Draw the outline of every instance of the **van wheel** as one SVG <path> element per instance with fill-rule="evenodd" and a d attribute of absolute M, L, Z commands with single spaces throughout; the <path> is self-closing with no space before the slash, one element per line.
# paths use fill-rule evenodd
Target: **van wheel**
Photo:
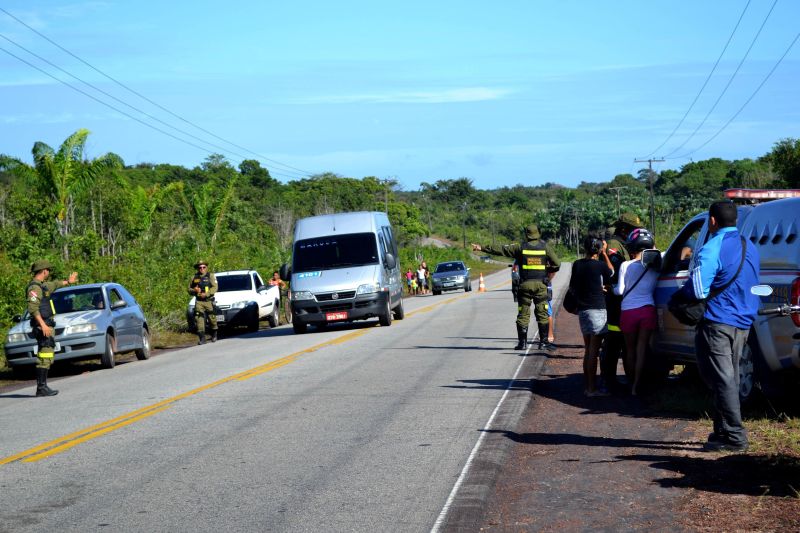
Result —
<path fill-rule="evenodd" d="M 387 293 L 387 299 L 384 312 L 379 316 L 379 322 L 381 326 L 390 326 L 392 322 L 392 311 L 390 305 L 390 299 Z"/>
<path fill-rule="evenodd" d="M 397 320 L 403 320 L 404 318 L 404 309 L 402 299 L 401 297 L 400 303 L 394 308 L 394 318 Z"/>
<path fill-rule="evenodd" d="M 106 334 L 105 343 L 105 350 L 101 357 L 101 367 L 108 369 L 114 368 L 115 364 L 115 352 L 114 354 L 115 341 L 114 336 L 110 334 Z"/>
<path fill-rule="evenodd" d="M 273 309 L 267 319 L 269 324 L 270 328 L 274 328 L 278 326 L 279 322 L 279 302 L 276 300 L 273 304 Z"/>
<path fill-rule="evenodd" d="M 758 385 L 758 381 L 756 373 L 756 359 L 761 357 L 756 336 L 752 334 L 743 348 L 739 363 L 739 393 L 740 403 L 743 404 L 752 398 L 752 393 Z"/>
<path fill-rule="evenodd" d="M 298 334 L 302 334 L 306 333 L 307 329 L 307 324 L 294 321 L 292 324 L 294 333 Z"/>
<path fill-rule="evenodd" d="M 138 360 L 148 360 L 151 354 L 150 338 L 148 330 L 143 328 L 142 333 L 142 348 L 135 350 L 135 354 Z"/>

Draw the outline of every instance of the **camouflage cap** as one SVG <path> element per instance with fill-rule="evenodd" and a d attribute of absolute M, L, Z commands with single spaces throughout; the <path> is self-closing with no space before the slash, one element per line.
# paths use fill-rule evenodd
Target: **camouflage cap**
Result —
<path fill-rule="evenodd" d="M 540 233 L 538 228 L 536 224 L 531 224 L 525 227 L 525 235 L 528 240 L 534 240 L 540 238 Z"/>
<path fill-rule="evenodd" d="M 194 264 L 194 268 L 198 268 L 202 265 L 208 266 L 208 262 L 204 260 L 199 260 Z"/>
<path fill-rule="evenodd" d="M 53 269 L 53 264 L 46 260 L 38 260 L 33 263 L 31 267 L 31 273 L 35 274 L 36 273 L 46 269 L 51 270 Z"/>
<path fill-rule="evenodd" d="M 641 222 L 639 218 L 636 214 L 629 212 L 625 212 L 620 215 L 618 220 L 613 224 L 616 226 L 623 225 L 627 225 L 633 227 L 641 227 Z"/>

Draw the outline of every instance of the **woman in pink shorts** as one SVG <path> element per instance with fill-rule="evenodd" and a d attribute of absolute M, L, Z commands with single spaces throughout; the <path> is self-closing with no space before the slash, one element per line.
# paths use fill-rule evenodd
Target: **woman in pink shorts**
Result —
<path fill-rule="evenodd" d="M 631 255 L 631 260 L 624 262 L 620 267 L 618 283 L 614 288 L 615 294 L 622 296 L 620 326 L 626 342 L 626 351 L 627 367 L 633 369 L 634 377 L 631 393 L 634 397 L 639 394 L 639 386 L 645 360 L 646 352 L 652 332 L 657 326 L 653 295 L 659 274 L 653 270 L 645 269 L 640 260 L 643 250 L 653 248 L 655 239 L 647 229 L 636 229 L 629 234 L 626 246 Z"/>

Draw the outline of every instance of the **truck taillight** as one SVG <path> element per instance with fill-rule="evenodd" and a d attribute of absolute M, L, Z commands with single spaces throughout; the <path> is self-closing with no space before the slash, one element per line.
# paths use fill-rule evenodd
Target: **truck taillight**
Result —
<path fill-rule="evenodd" d="M 796 278 L 791 284 L 790 299 L 790 303 L 793 305 L 800 305 L 800 278 Z M 796 326 L 800 327 L 800 314 L 792 314 L 791 317 L 793 321 Z"/>

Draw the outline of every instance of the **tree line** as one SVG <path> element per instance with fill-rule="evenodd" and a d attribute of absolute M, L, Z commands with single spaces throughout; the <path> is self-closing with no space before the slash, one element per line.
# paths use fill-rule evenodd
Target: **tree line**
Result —
<path fill-rule="evenodd" d="M 67 138 L 57 149 L 38 141 L 32 148 L 33 164 L 8 155 L 0 155 L 0 332 L 8 329 L 11 316 L 24 310 L 23 294 L 32 261 L 43 257 L 55 263 L 58 276 L 76 269 L 82 282 L 115 281 L 124 284 L 140 301 L 154 330 L 179 330 L 185 326 L 186 285 L 194 263 L 201 258 L 210 261 L 214 270 L 254 268 L 267 275 L 289 259 L 294 221 L 301 217 L 344 211 L 369 210 L 387 211 L 399 237 L 401 267 L 413 267 L 423 257 L 428 261 L 470 257 L 466 249 L 441 251 L 421 246 L 419 238 L 434 234 L 456 242 L 510 242 L 520 238 L 520 229 L 531 220 L 538 223 L 544 235 L 567 251 L 588 231 L 603 231 L 620 211 L 631 211 L 648 220 L 647 192 L 652 181 L 659 241 L 662 245 L 689 218 L 731 187 L 800 187 L 800 141 L 787 138 L 776 143 L 771 152 L 756 160 L 729 161 L 714 159 L 690 163 L 680 169 L 617 175 L 607 183 L 584 182 L 572 189 L 555 183 L 479 190 L 468 177 L 425 182 L 417 191 L 404 191 L 396 182 L 371 176 L 358 179 L 325 173 L 281 184 L 257 160 L 245 160 L 235 167 L 221 155 L 213 154 L 196 167 L 143 163 L 128 165 L 114 152 L 87 160 L 85 146 L 89 132 L 82 128 Z"/>

